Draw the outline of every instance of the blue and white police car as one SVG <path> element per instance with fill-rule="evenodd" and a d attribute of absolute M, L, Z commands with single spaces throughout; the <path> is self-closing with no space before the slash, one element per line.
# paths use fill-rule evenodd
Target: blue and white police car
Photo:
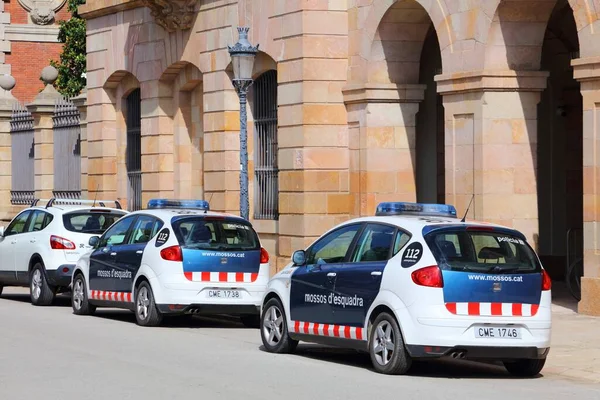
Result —
<path fill-rule="evenodd" d="M 550 347 L 551 319 L 551 282 L 538 257 L 522 233 L 506 227 L 456 218 L 456 209 L 450 205 L 409 203 L 380 203 L 375 216 L 352 219 L 328 231 L 305 250 L 295 251 L 290 264 L 270 279 L 262 305 L 260 328 L 262 341 L 267 351 L 277 353 L 292 352 L 300 341 L 352 348 L 368 352 L 375 370 L 387 374 L 403 374 L 409 371 L 413 359 L 445 357 L 502 361 L 508 371 L 515 376 L 535 376 L 542 370 Z"/>
<path fill-rule="evenodd" d="M 160 324 L 164 315 L 199 314 L 230 314 L 239 315 L 243 323 L 258 328 L 261 301 L 269 279 L 269 255 L 261 245 L 258 235 L 248 221 L 237 216 L 209 211 L 209 205 L 206 201 L 154 199 L 149 201 L 147 209 L 130 213 L 108 228 L 102 236 L 90 238 L 91 251 L 81 257 L 74 270 L 72 281 L 72 307 L 75 314 L 93 314 L 97 307 L 123 308 L 134 311 L 138 325 L 155 326 Z"/>

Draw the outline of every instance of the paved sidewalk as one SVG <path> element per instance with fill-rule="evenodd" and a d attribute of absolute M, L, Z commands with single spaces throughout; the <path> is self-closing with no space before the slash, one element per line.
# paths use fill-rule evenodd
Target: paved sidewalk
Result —
<path fill-rule="evenodd" d="M 600 383 L 600 317 L 593 317 L 582 315 L 576 313 L 576 303 L 558 282 L 553 287 L 553 327 L 551 348 L 546 365 L 541 374 L 546 375 L 559 375 L 567 378 Z"/>

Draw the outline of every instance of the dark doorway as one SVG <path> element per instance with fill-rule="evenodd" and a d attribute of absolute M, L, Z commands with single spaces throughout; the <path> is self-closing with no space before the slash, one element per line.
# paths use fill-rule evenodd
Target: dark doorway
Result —
<path fill-rule="evenodd" d="M 133 211 L 140 210 L 142 206 L 142 187 L 141 154 L 141 102 L 140 89 L 136 89 L 128 95 L 126 99 L 126 116 L 127 136 L 126 159 L 126 165 L 128 180 L 128 210 Z"/>
<path fill-rule="evenodd" d="M 437 93 L 437 86 L 434 80 L 435 75 L 440 74 L 442 69 L 442 63 L 440 49 L 435 28 L 431 25 L 423 45 L 420 62 L 419 83 L 427 86 L 424 95 L 424 99 L 420 104 L 417 116 L 416 137 L 416 179 L 417 201 L 429 203 L 445 203 L 445 188 L 444 133 L 445 129 L 444 122 L 444 112 L 442 96 Z"/>

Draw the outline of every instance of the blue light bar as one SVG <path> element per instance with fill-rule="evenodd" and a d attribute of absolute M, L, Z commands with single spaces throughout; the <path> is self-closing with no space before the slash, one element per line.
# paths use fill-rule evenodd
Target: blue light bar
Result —
<path fill-rule="evenodd" d="M 383 202 L 378 205 L 376 211 L 376 216 L 405 215 L 430 216 L 440 216 L 456 218 L 457 214 L 455 207 L 451 205 L 441 204 L 407 203 L 409 202 Z"/>
<path fill-rule="evenodd" d="M 210 209 L 208 201 L 203 200 L 180 200 L 158 199 L 151 199 L 148 203 L 147 209 L 195 209 L 208 210 Z"/>

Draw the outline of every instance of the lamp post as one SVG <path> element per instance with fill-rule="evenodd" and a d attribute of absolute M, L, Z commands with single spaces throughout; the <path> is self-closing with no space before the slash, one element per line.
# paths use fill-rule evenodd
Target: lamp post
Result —
<path fill-rule="evenodd" d="M 248 40 L 249 27 L 238 27 L 239 40 L 234 46 L 228 46 L 229 53 L 232 60 L 234 76 L 232 83 L 239 97 L 240 105 L 240 213 L 241 217 L 247 220 L 249 219 L 248 177 L 247 127 L 247 114 L 246 110 L 247 98 L 247 92 L 253 81 L 252 76 L 255 58 L 259 46 L 253 47 Z"/>

